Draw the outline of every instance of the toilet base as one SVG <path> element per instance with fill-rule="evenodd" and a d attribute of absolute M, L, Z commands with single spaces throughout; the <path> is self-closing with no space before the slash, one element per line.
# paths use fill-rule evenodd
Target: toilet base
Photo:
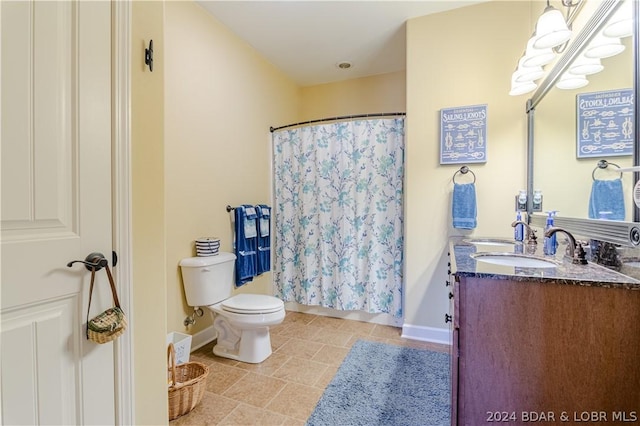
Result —
<path fill-rule="evenodd" d="M 272 313 L 251 315 L 236 314 L 222 311 L 218 305 L 208 306 L 213 317 L 213 326 L 217 333 L 217 342 L 213 349 L 214 355 L 247 363 L 261 363 L 272 354 L 269 327 L 281 323 L 286 315 L 284 309 Z"/>
<path fill-rule="evenodd" d="M 272 353 L 269 330 L 268 326 L 254 329 L 242 331 L 238 342 L 232 345 L 225 344 L 225 342 L 220 342 L 220 336 L 218 342 L 213 349 L 213 353 L 217 356 L 248 363 L 260 363 L 269 357 Z"/>

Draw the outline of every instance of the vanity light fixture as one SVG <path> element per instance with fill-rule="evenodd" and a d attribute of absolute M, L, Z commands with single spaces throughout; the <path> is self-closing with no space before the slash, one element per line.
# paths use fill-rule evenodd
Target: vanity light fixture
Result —
<path fill-rule="evenodd" d="M 599 58 L 590 58 L 583 55 L 580 55 L 572 64 L 569 68 L 569 72 L 573 74 L 591 75 L 599 72 L 603 70 L 604 68 Z"/>
<path fill-rule="evenodd" d="M 625 47 L 618 37 L 608 37 L 599 32 L 589 44 L 584 55 L 590 58 L 605 58 L 614 56 L 624 51 Z"/>
<path fill-rule="evenodd" d="M 539 49 L 534 47 L 535 36 L 531 36 L 533 37 L 528 41 L 524 57 L 523 58 L 522 65 L 527 67 L 534 66 L 543 66 L 548 64 L 553 61 L 556 57 L 556 53 L 550 48 L 545 48 Z"/>
<path fill-rule="evenodd" d="M 516 70 L 513 75 L 515 79 L 515 81 L 519 83 L 533 81 L 540 79 L 544 74 L 544 69 L 540 66 L 524 66 L 525 57 L 520 59 L 519 64 Z"/>
<path fill-rule="evenodd" d="M 510 95 L 515 96 L 531 92 L 537 88 L 537 84 L 531 84 L 523 85 L 524 82 L 537 80 L 545 75 L 542 66 L 551 63 L 562 50 L 572 35 L 571 24 L 583 4 L 583 0 L 561 0 L 560 4 L 567 8 L 566 19 L 561 11 L 551 5 L 549 0 L 547 0 L 547 5 L 543 13 L 537 20 L 534 33 L 528 41 L 524 54 L 518 62 L 518 66 L 512 77 Z"/>
<path fill-rule="evenodd" d="M 535 39 L 532 46 L 539 49 L 551 48 L 559 46 L 566 42 L 571 38 L 572 32 L 567 23 L 561 11 L 550 5 L 549 0 L 547 0 L 547 5 L 543 13 L 537 20 L 536 27 Z M 563 5 L 566 5 L 563 0 Z"/>
<path fill-rule="evenodd" d="M 532 81 L 524 82 L 515 82 L 515 76 L 512 76 L 511 84 L 511 88 L 509 94 L 509 95 L 514 96 L 525 94 L 533 91 L 537 88 L 537 84 Z"/>
<path fill-rule="evenodd" d="M 621 38 L 631 36 L 633 33 L 633 19 L 632 0 L 627 0 L 622 2 L 621 6 L 619 8 L 610 19 L 608 25 L 603 29 L 603 34 L 608 37 L 619 37 Z"/>
<path fill-rule="evenodd" d="M 516 96 L 531 92 L 537 88 L 537 84 L 533 81 L 540 79 L 544 74 L 544 69 L 540 66 L 525 66 L 523 62 L 527 59 L 523 56 L 519 61 L 518 66 L 512 75 L 511 80 L 511 88 L 509 94 L 512 96 Z"/>
<path fill-rule="evenodd" d="M 568 90 L 581 88 L 585 86 L 589 83 L 584 75 L 575 74 L 568 71 L 563 73 L 559 80 L 555 86 L 560 89 Z"/>
<path fill-rule="evenodd" d="M 509 93 L 511 96 L 515 96 L 531 92 L 537 88 L 537 84 L 533 82 L 539 79 L 544 75 L 544 71 L 541 66 L 528 67 L 523 65 L 525 59 L 524 57 L 520 59 L 518 66 L 512 75 L 511 82 L 511 88 Z"/>
<path fill-rule="evenodd" d="M 607 58 L 618 54 L 624 51 L 625 47 L 622 43 L 619 37 L 623 37 L 631 35 L 632 31 L 628 27 L 632 19 L 631 0 L 623 0 L 614 15 L 610 18 L 609 22 L 588 44 L 584 53 L 574 60 L 567 71 L 560 78 L 555 87 L 562 89 L 577 89 L 585 86 L 589 83 L 585 75 L 590 75 L 602 71 L 604 67 L 601 62 L 601 58 Z"/>

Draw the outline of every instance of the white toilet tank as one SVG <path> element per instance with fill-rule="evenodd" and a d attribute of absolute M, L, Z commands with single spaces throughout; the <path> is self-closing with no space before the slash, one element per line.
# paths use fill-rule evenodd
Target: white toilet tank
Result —
<path fill-rule="evenodd" d="M 233 289 L 234 261 L 237 257 L 232 253 L 224 252 L 220 252 L 216 255 L 212 256 L 193 257 L 182 259 L 179 264 L 180 265 L 187 302 L 191 306 L 208 306 L 222 301 L 230 297 Z"/>

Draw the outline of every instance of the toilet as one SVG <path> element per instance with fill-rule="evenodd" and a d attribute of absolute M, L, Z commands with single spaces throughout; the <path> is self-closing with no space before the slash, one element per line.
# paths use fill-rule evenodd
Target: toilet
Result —
<path fill-rule="evenodd" d="M 270 326 L 279 324 L 285 319 L 284 301 L 272 296 L 253 294 L 239 294 L 232 297 L 235 254 L 220 251 L 218 255 L 186 258 L 181 260 L 180 263 L 187 303 L 195 308 L 204 307 L 209 309 L 213 317 L 214 327 L 217 332 L 217 342 L 213 349 L 215 355 L 247 363 L 260 363 L 270 356 L 272 352 L 269 329 Z"/>

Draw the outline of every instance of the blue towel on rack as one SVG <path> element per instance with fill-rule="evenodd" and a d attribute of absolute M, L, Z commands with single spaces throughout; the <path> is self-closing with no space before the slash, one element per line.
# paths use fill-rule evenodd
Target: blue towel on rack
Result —
<path fill-rule="evenodd" d="M 257 275 L 261 274 L 270 270 L 270 225 L 271 207 L 264 205 L 258 205 L 255 207 L 258 218 L 257 222 L 258 226 L 257 247 Z"/>
<path fill-rule="evenodd" d="M 593 180 L 592 187 L 589 203 L 589 218 L 594 219 L 625 220 L 625 209 L 622 179 L 614 179 L 612 180 Z"/>
<path fill-rule="evenodd" d="M 235 272 L 236 270 L 235 278 L 237 287 L 252 281 L 253 277 L 257 275 L 257 235 L 256 222 L 257 216 L 256 209 L 250 205 L 242 205 L 235 208 L 235 253 L 236 257 Z"/>
<path fill-rule="evenodd" d="M 461 184 L 454 183 L 454 186 L 452 200 L 452 209 L 453 227 L 461 229 L 474 229 L 477 225 L 477 211 L 475 183 Z"/>

